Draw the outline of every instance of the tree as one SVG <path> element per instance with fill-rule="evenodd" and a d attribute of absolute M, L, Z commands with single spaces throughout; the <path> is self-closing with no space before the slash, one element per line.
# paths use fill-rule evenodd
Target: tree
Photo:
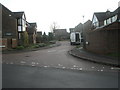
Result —
<path fill-rule="evenodd" d="M 45 32 L 43 34 L 42 40 L 43 42 L 47 42 L 48 40 L 48 38 Z"/>
<path fill-rule="evenodd" d="M 51 24 L 50 29 L 52 33 L 55 29 L 59 28 L 59 24 L 58 26 L 56 22 L 53 22 L 53 24 Z"/>
<path fill-rule="evenodd" d="M 49 32 L 48 37 L 49 41 L 52 40 L 53 40 L 54 36 L 52 32 Z"/>
<path fill-rule="evenodd" d="M 29 39 L 28 34 L 25 30 L 23 34 L 24 38 L 23 41 L 24 39 L 24 45 L 25 47 L 29 45 Z"/>

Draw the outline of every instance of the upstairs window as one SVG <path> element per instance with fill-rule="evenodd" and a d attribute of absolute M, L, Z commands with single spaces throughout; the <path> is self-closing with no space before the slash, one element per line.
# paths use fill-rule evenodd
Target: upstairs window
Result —
<path fill-rule="evenodd" d="M 107 19 L 107 24 L 110 24 L 111 22 L 111 18 Z"/>
<path fill-rule="evenodd" d="M 94 15 L 92 23 L 96 28 L 97 26 L 98 28 L 99 24 L 97 17 Z"/>
<path fill-rule="evenodd" d="M 18 26 L 18 31 L 22 31 L 22 27 L 20 26 Z"/>
<path fill-rule="evenodd" d="M 104 21 L 104 25 L 107 25 L 107 21 L 105 19 Z"/>
<path fill-rule="evenodd" d="M 112 17 L 112 22 L 115 22 L 117 19 L 117 15 L 116 15 Z"/>
<path fill-rule="evenodd" d="M 18 25 L 21 25 L 22 23 L 21 19 L 18 19 Z"/>

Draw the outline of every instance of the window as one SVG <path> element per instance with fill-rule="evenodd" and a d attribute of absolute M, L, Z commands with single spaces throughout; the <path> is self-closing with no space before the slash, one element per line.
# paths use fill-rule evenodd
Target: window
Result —
<path fill-rule="evenodd" d="M 107 23 L 105 19 L 104 21 L 104 25 L 108 24 Z"/>
<path fill-rule="evenodd" d="M 6 33 L 6 36 L 11 36 L 13 34 L 11 33 Z"/>
<path fill-rule="evenodd" d="M 107 19 L 107 24 L 110 24 L 111 22 L 111 18 Z"/>
<path fill-rule="evenodd" d="M 18 26 L 18 31 L 22 31 L 22 30 L 21 26 Z"/>
<path fill-rule="evenodd" d="M 24 25 L 22 28 L 23 31 L 26 31 L 26 27 Z"/>
<path fill-rule="evenodd" d="M 21 23 L 21 19 L 18 19 L 18 25 L 19 25 L 23 24 Z"/>
<path fill-rule="evenodd" d="M 92 22 L 95 27 L 98 27 L 99 25 L 99 23 L 97 18 L 94 14 L 93 21 L 94 22 Z"/>
<path fill-rule="evenodd" d="M 116 15 L 112 17 L 112 22 L 115 22 L 117 19 L 117 15 Z"/>

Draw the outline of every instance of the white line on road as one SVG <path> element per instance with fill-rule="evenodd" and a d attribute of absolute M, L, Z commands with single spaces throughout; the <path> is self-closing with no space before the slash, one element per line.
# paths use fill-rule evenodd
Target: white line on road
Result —
<path fill-rule="evenodd" d="M 55 52 L 57 50 L 49 50 L 51 51 L 47 51 L 50 52 Z"/>

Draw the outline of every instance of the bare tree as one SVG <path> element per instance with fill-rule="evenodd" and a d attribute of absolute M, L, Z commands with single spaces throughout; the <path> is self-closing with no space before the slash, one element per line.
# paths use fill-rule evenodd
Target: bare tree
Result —
<path fill-rule="evenodd" d="M 53 24 L 51 24 L 50 29 L 51 32 L 54 32 L 52 31 L 56 29 L 59 28 L 59 24 L 58 26 L 56 22 L 53 22 Z"/>

